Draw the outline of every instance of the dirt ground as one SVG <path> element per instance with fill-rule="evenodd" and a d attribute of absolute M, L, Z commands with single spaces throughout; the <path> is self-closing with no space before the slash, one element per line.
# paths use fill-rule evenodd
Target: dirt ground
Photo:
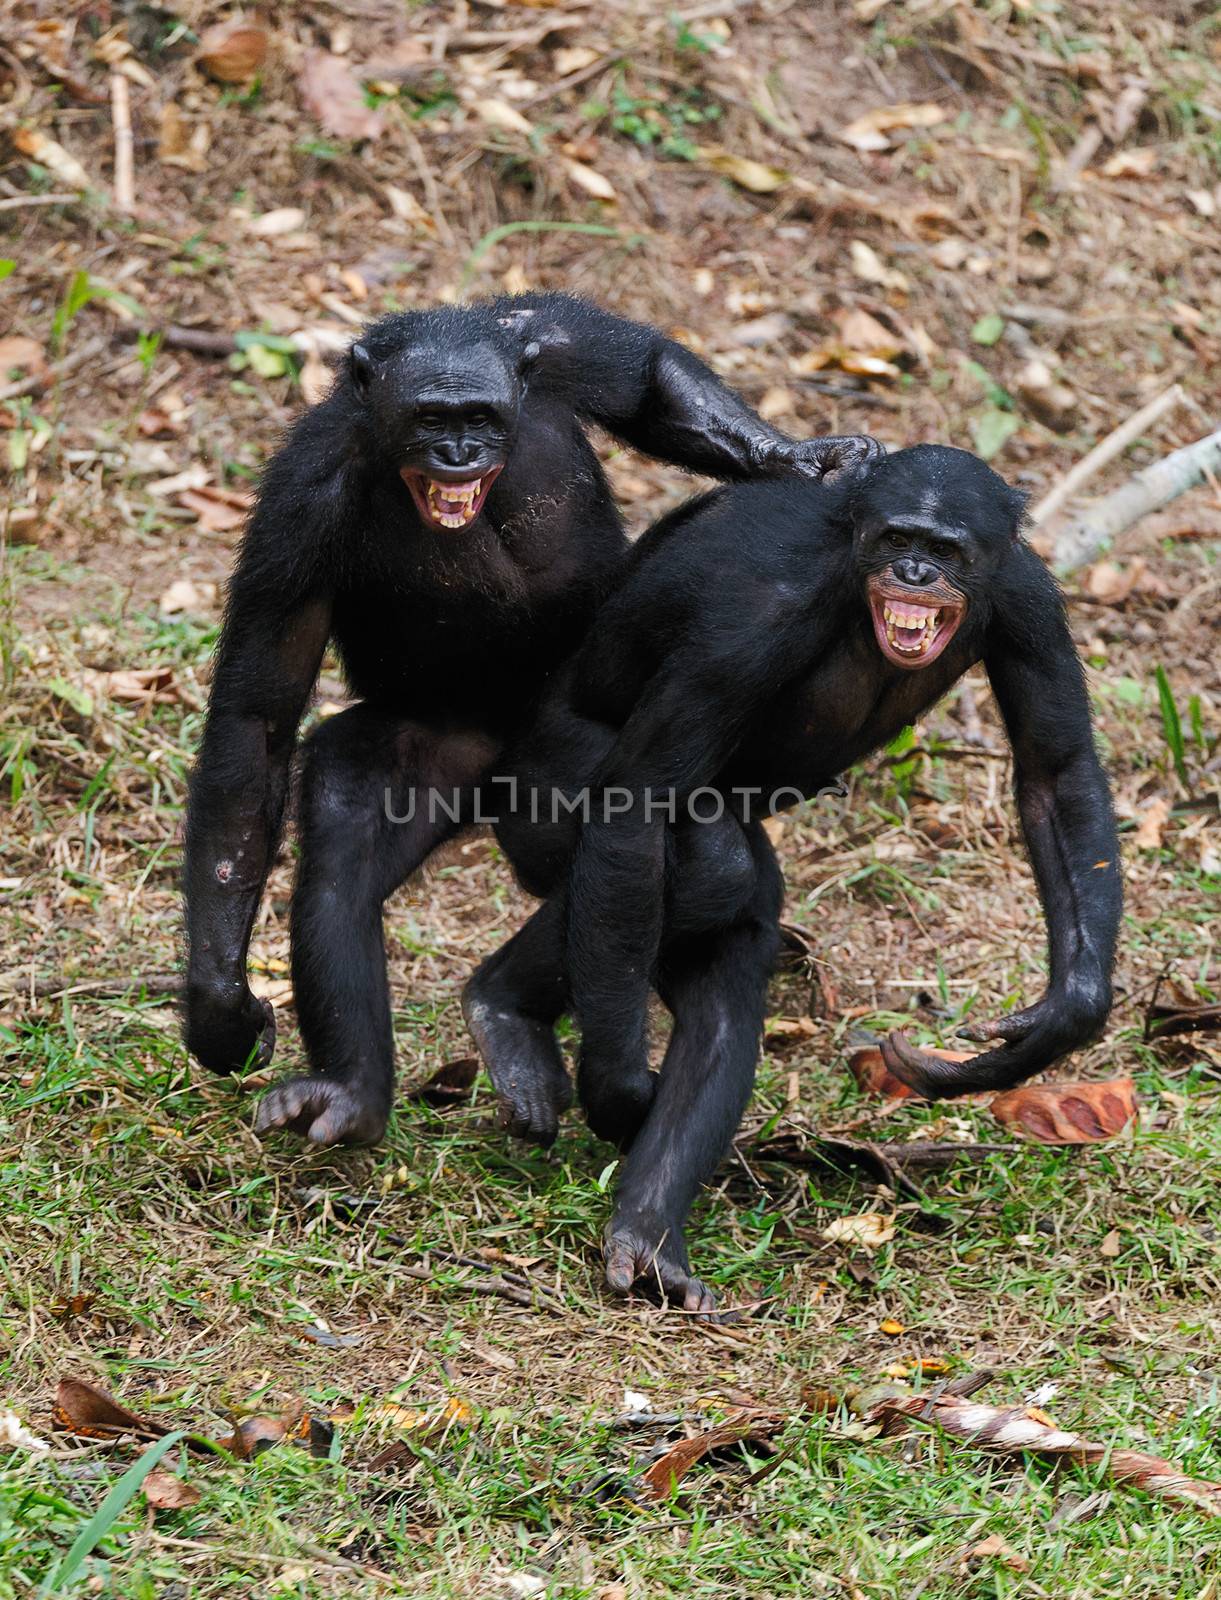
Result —
<path fill-rule="evenodd" d="M 249 1131 L 255 1074 L 236 1086 L 208 1081 L 181 1049 L 171 995 L 179 958 L 178 833 L 226 576 L 254 480 L 288 419 L 326 388 L 329 358 L 380 312 L 527 288 L 577 292 L 684 339 L 780 427 L 977 448 L 1037 503 L 1100 438 L 1177 384 L 1161 418 L 1086 487 L 1091 496 L 1216 427 L 1221 323 L 1221 25 L 1212 6 L 1027 0 L 750 0 L 684 7 L 306 0 L 239 15 L 195 1 L 0 3 L 0 673 L 0 1163 L 11 1206 L 0 1219 L 0 1598 L 71 1590 L 122 1595 L 742 1596 L 1134 1595 L 1214 1600 L 1220 1522 L 1116 1483 L 1105 1467 L 994 1458 L 925 1429 L 880 1439 L 843 1400 L 885 1381 L 924 1388 L 987 1367 L 994 1405 L 1041 1404 L 1064 1428 L 1221 1480 L 1218 1034 L 1145 1042 L 1144 1015 L 1160 978 L 1187 1004 L 1216 1004 L 1221 854 L 1221 489 L 1212 481 L 1137 525 L 1065 585 L 1123 830 L 1127 904 L 1111 1026 L 1055 1077 L 1135 1079 L 1139 1117 L 1115 1141 L 1078 1150 L 1020 1143 L 978 1103 L 927 1108 L 862 1097 L 845 1066 L 860 1029 L 949 1044 L 958 1021 L 1036 998 L 1044 978 L 1042 922 L 1009 797 L 1009 758 L 982 674 L 828 801 L 778 825 L 791 921 L 808 948 L 776 981 L 757 1095 L 738 1150 L 692 1224 L 695 1261 L 741 1320 L 716 1327 L 602 1293 L 597 1248 L 614 1158 L 572 1119 L 550 1155 L 513 1148 L 494 1130 L 486 1078 L 440 1108 L 410 1092 L 445 1062 L 471 1056 L 456 1003 L 461 980 L 528 912 L 488 837 L 468 836 L 390 903 L 387 924 L 403 1095 L 385 1149 L 311 1154 Z M 163 1424 L 224 1439 L 243 1417 L 313 1416 L 317 1453 L 287 1443 L 251 1461 L 170 1452 L 189 1504 L 119 1504 L 74 1566 L 66 1553 L 135 1453 L 54 1426 L 56 1383 L 71 1374 Z M 277 1070 L 300 1061 L 286 967 L 292 844 L 274 871 L 251 951 L 257 983 L 278 1007 Z M 679 473 L 598 441 L 633 532 L 693 489 Z M 834 1131 L 858 1141 L 938 1144 L 948 1164 L 896 1184 L 894 1162 L 838 1172 L 814 1146 Z M 732 1416 L 751 1430 L 651 1501 L 641 1473 L 670 1447 Z M 887 1224 L 871 1247 L 826 1239 L 829 1223 L 868 1213 Z M 318 707 L 343 703 L 344 685 L 328 662 Z M 15 1418 L 54 1448 L 22 1446 Z"/>

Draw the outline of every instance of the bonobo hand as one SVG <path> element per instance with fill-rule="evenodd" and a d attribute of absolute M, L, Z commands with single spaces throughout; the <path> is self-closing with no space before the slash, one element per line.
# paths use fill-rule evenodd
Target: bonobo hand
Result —
<path fill-rule="evenodd" d="M 804 476 L 821 479 L 834 472 L 851 470 L 865 466 L 885 456 L 885 447 L 873 437 L 862 435 L 820 437 L 798 442 L 794 448 L 793 465 Z"/>
<path fill-rule="evenodd" d="M 255 1131 L 260 1134 L 280 1130 L 296 1133 L 318 1144 L 376 1144 L 384 1136 L 390 1107 L 384 1095 L 361 1084 L 315 1076 L 289 1078 L 271 1088 L 259 1103 L 254 1122 Z"/>
<path fill-rule="evenodd" d="M 275 1013 L 269 1002 L 254 995 L 244 981 L 228 985 L 197 986 L 188 982 L 185 1007 L 185 1041 L 188 1049 L 202 1065 L 217 1074 L 228 1075 L 250 1064 L 261 1067 L 269 1063 L 274 1051 L 276 1032 Z"/>
<path fill-rule="evenodd" d="M 603 1248 L 607 1284 L 616 1294 L 627 1296 L 635 1285 L 655 1299 L 680 1306 L 686 1311 L 710 1319 L 715 1310 L 715 1297 L 704 1283 L 691 1275 L 682 1229 L 654 1216 L 617 1211 L 604 1233 Z"/>
<path fill-rule="evenodd" d="M 642 1126 L 653 1104 L 659 1080 L 644 1061 L 627 1065 L 619 1056 L 604 1056 L 586 1046 L 581 1053 L 578 1072 L 578 1087 L 581 1104 L 589 1126 L 596 1136 L 624 1150 L 628 1149 Z"/>
<path fill-rule="evenodd" d="M 938 1099 L 1011 1087 L 1045 1068 L 1070 1051 L 1090 1042 L 1101 1032 L 1110 1009 L 1110 985 L 1101 979 L 1087 982 L 1078 978 L 1062 988 L 1050 990 L 1034 1005 L 991 1022 L 978 1023 L 958 1030 L 962 1036 L 977 1043 L 1001 1039 L 1001 1046 L 963 1062 L 952 1062 L 929 1055 L 912 1046 L 901 1034 L 893 1031 L 881 1045 L 884 1063 L 894 1075 L 924 1097 Z"/>

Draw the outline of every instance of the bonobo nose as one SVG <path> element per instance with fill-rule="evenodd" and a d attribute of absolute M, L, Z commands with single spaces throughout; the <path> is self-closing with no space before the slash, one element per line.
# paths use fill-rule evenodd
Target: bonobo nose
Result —
<path fill-rule="evenodd" d="M 903 556 L 892 562 L 892 569 L 896 577 L 905 583 L 914 586 L 925 586 L 932 582 L 936 576 L 936 568 L 929 562 L 914 556 Z"/>
<path fill-rule="evenodd" d="M 438 463 L 455 467 L 463 467 L 473 461 L 477 453 L 476 449 L 464 441 L 452 440 L 441 440 L 434 446 L 433 454 Z"/>

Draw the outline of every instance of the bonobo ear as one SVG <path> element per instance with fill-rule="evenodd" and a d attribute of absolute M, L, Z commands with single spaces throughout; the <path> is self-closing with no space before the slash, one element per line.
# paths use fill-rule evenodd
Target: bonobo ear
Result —
<path fill-rule="evenodd" d="M 373 373 L 373 359 L 366 346 L 358 342 L 353 345 L 349 352 L 349 367 L 354 384 L 360 393 L 367 393 Z"/>

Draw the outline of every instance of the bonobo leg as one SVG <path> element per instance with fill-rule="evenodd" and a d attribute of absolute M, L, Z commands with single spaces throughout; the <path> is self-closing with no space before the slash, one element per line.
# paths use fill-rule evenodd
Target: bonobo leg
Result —
<path fill-rule="evenodd" d="M 778 946 L 782 883 L 773 852 L 760 826 L 746 828 L 756 868 L 756 887 L 749 904 L 724 931 L 680 936 L 664 948 L 658 987 L 675 1021 L 653 1105 L 626 1158 L 604 1244 L 607 1280 L 612 1289 L 625 1294 L 635 1283 L 658 1292 L 692 1312 L 709 1313 L 715 1305 L 711 1291 L 691 1273 L 683 1229 L 697 1191 L 713 1174 L 727 1152 L 753 1087 L 768 981 Z"/>
<path fill-rule="evenodd" d="M 568 987 L 562 968 L 564 907 L 560 898 L 546 902 L 515 936 L 482 963 L 465 987 L 462 1000 L 464 1016 L 498 1094 L 501 1126 L 514 1136 L 545 1146 L 555 1142 L 560 1114 L 572 1103 L 572 1089 L 554 1030 L 556 1021 L 567 1007 Z"/>
<path fill-rule="evenodd" d="M 376 1143 L 384 1134 L 394 1088 L 393 1040 L 382 922 L 382 903 L 469 814 L 477 785 L 497 753 L 493 740 L 477 732 L 443 733 L 361 704 L 323 723 L 307 743 L 300 820 L 301 855 L 292 905 L 292 977 L 297 1014 L 312 1073 L 283 1081 L 264 1096 L 255 1119 L 258 1132 L 286 1128 L 322 1143 Z"/>

